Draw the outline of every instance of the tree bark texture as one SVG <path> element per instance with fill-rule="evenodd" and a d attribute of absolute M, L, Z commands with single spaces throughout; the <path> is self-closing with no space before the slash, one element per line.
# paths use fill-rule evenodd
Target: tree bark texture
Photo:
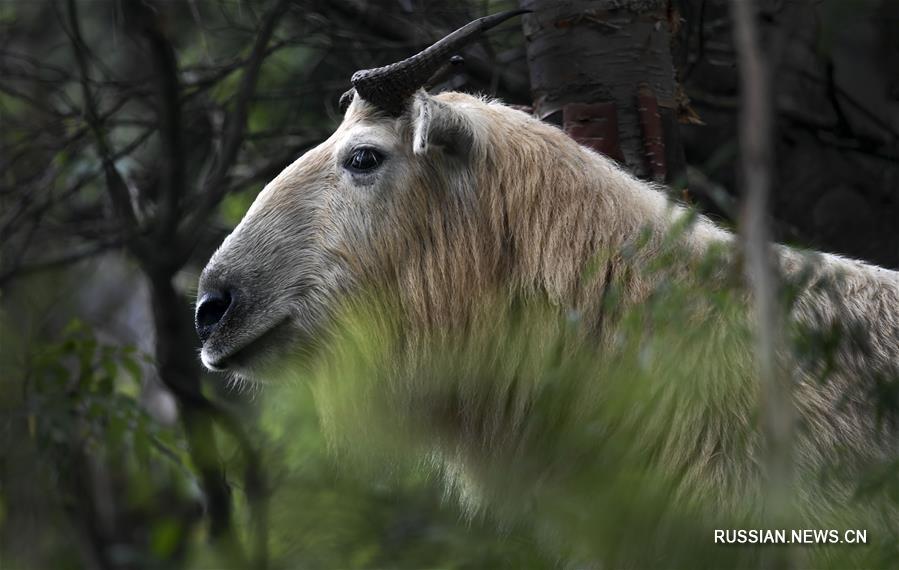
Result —
<path fill-rule="evenodd" d="M 683 180 L 685 165 L 677 125 L 676 78 L 671 52 L 670 19 L 672 15 L 668 0 L 520 0 L 521 7 L 532 11 L 523 18 L 535 114 L 543 120 L 562 126 L 574 139 L 613 158 L 640 177 L 667 183 Z"/>
<path fill-rule="evenodd" d="M 233 528 L 231 487 L 224 472 L 214 428 L 217 422 L 224 421 L 223 413 L 202 393 L 199 367 L 196 356 L 196 344 L 189 303 L 176 290 L 172 282 L 173 276 L 165 272 L 157 272 L 145 267 L 145 271 L 151 283 L 152 304 L 156 336 L 156 361 L 160 377 L 175 396 L 179 404 L 180 416 L 188 442 L 191 456 L 200 479 L 205 496 L 205 509 L 209 522 L 210 537 L 222 547 L 228 559 L 234 561 L 236 567 L 247 567 L 248 559 Z M 248 458 L 255 485 L 259 487 L 255 451 L 244 437 L 238 442 Z M 265 552 L 257 552 L 255 568 L 264 568 Z M 249 498 L 252 503 L 258 501 L 258 494 Z M 224 426 L 233 435 L 234 430 Z"/>

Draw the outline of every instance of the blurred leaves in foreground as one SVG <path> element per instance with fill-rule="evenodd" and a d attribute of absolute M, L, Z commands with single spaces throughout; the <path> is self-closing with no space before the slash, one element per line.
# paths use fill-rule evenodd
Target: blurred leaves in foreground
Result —
<path fill-rule="evenodd" d="M 188 531 L 201 515 L 201 497 L 187 462 L 184 443 L 179 432 L 160 426 L 138 402 L 144 356 L 131 347 L 100 342 L 89 327 L 75 319 L 66 326 L 58 340 L 32 348 L 23 367 L 17 370 L 9 363 L 10 353 L 4 354 L 3 456 L 0 489 L 7 510 L 3 522 L 3 568 L 79 568 L 98 564 L 100 548 L 113 549 L 107 555 L 121 565 L 155 566 L 182 554 L 192 536 Z M 8 373 L 19 373 L 22 377 L 10 378 Z"/>
<path fill-rule="evenodd" d="M 797 423 L 795 501 L 783 529 L 867 529 L 868 545 L 788 546 L 714 545 L 714 529 L 766 529 L 760 507 L 766 488 L 760 462 L 761 439 L 746 295 L 723 250 L 697 262 L 682 259 L 674 236 L 641 271 L 658 276 L 644 302 L 623 311 L 624 282 L 614 282 L 603 297 L 599 322 L 577 312 L 563 312 L 539 296 L 483 298 L 482 310 L 453 332 L 411 335 L 401 309 L 383 292 L 361 295 L 347 304 L 319 357 L 282 368 L 239 415 L 258 447 L 266 482 L 266 525 L 259 525 L 242 489 L 247 458 L 225 434 L 216 434 L 235 503 L 234 518 L 239 538 L 248 545 L 260 536 L 271 568 L 548 568 L 595 564 L 663 568 L 745 568 L 788 563 L 819 568 L 894 568 L 897 563 L 897 465 L 835 448 L 820 461 L 805 461 L 819 434 L 811 421 Z M 181 429 L 160 426 L 141 409 L 136 383 L 141 356 L 131 349 L 99 342 L 88 327 L 75 322 L 59 337 L 29 350 L 25 364 L 4 373 L 3 458 L 0 483 L 3 569 L 90 567 L 98 547 L 121 568 L 239 568 L 225 546 L 211 541 L 202 522 L 204 503 Z M 854 339 L 842 326 L 818 332 L 792 325 L 789 345 L 809 374 L 826 384 L 839 365 L 827 356 Z M 784 288 L 785 312 L 805 284 L 802 275 Z M 668 279 L 670 267 L 688 267 L 691 280 Z M 3 319 L 4 336 L 14 325 Z M 885 422 L 896 413 L 884 408 Z"/>
<path fill-rule="evenodd" d="M 100 559 L 109 559 L 121 568 L 232 568 L 226 549 L 214 549 L 200 523 L 204 504 L 182 429 L 158 425 L 142 408 L 138 399 L 142 356 L 133 349 L 100 342 L 85 324 L 73 320 L 57 340 L 31 349 L 26 364 L 17 370 L 4 354 L 3 458 L 0 464 L 0 566 L 5 569 L 102 567 Z M 269 443 L 262 458 L 271 486 L 268 556 L 273 568 L 469 567 L 546 567 L 533 544 L 480 518 L 468 521 L 440 492 L 439 483 L 420 471 L 382 471 L 364 479 L 342 469 L 329 452 L 308 389 L 300 389 L 286 406 L 266 405 L 256 437 Z M 256 531 L 240 486 L 243 460 L 237 448 L 224 448 L 223 456 L 234 493 L 239 532 L 247 539 Z M 12 387 L 23 389 L 19 396 L 9 393 Z"/>
<path fill-rule="evenodd" d="M 305 384 L 310 383 L 326 434 L 343 464 L 371 481 L 382 481 L 386 471 L 398 485 L 412 472 L 441 480 L 466 515 L 526 538 L 534 561 L 660 568 L 744 568 L 791 563 L 819 568 L 893 568 L 899 561 L 899 503 L 895 491 L 899 476 L 895 459 L 875 453 L 823 443 L 822 423 L 840 421 L 815 414 L 850 414 L 845 401 L 823 412 L 804 399 L 842 373 L 835 352 L 864 342 L 847 322 L 818 332 L 791 319 L 788 337 L 797 414 L 794 438 L 795 478 L 788 520 L 774 528 L 761 510 L 768 487 L 763 466 L 764 443 L 758 409 L 759 394 L 745 290 L 725 251 L 713 251 L 699 262 L 684 261 L 674 236 L 642 271 L 658 276 L 646 301 L 622 312 L 625 283 L 613 283 L 604 300 L 599 324 L 576 312 L 564 313 L 538 297 L 511 299 L 503 292 L 452 333 L 441 330 L 416 336 L 389 295 L 377 293 L 350 302 L 320 362 L 310 368 L 297 363 L 267 392 L 291 415 L 309 405 Z M 867 529 L 867 545 L 772 546 L 714 545 L 714 529 L 767 529 Z M 887 431 L 894 429 L 897 412 L 887 390 L 866 395 Z M 813 274 L 800 271 L 784 283 L 782 305 L 791 314 L 799 290 L 809 289 Z M 839 274 L 829 278 L 814 277 L 814 287 L 838 292 Z M 688 267 L 691 279 L 672 280 L 671 267 Z M 451 552 L 440 563 L 451 563 L 464 549 Z M 895 388 L 899 377 L 874 383 Z M 688 231 L 690 220 L 674 232 Z"/>

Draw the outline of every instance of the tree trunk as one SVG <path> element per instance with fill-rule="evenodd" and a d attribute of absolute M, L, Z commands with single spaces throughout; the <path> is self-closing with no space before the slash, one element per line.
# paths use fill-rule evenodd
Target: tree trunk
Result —
<path fill-rule="evenodd" d="M 145 271 L 151 282 L 152 304 L 156 337 L 156 360 L 159 376 L 176 397 L 191 456 L 200 479 L 205 496 L 205 509 L 210 525 L 209 529 L 210 537 L 223 547 L 228 556 L 238 566 L 246 565 L 246 558 L 235 535 L 232 522 L 231 488 L 225 477 L 214 431 L 215 415 L 211 403 L 201 391 L 200 370 L 196 353 L 196 341 L 189 303 L 177 292 L 172 282 L 173 275 L 145 267 Z"/>
<path fill-rule="evenodd" d="M 615 159 L 639 177 L 667 183 L 684 182 L 685 164 L 677 126 L 677 86 L 670 45 L 669 0 L 520 0 L 521 7 L 532 11 L 523 20 L 535 113 L 542 119 L 561 126 L 575 139 Z"/>

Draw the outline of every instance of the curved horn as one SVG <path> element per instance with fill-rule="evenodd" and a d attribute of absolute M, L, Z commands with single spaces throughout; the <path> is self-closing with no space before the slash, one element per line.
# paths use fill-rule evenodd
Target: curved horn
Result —
<path fill-rule="evenodd" d="M 401 114 L 410 96 L 427 82 L 435 72 L 444 64 L 451 54 L 475 40 L 484 32 L 510 18 L 531 11 L 518 9 L 479 18 L 460 28 L 417 54 L 399 62 L 382 67 L 357 71 L 353 74 L 351 81 L 357 93 L 367 101 L 395 116 Z"/>

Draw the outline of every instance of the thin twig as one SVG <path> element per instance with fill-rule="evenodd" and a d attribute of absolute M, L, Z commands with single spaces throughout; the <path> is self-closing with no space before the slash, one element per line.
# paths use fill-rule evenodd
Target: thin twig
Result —
<path fill-rule="evenodd" d="M 218 157 L 204 183 L 201 194 L 203 200 L 184 226 L 192 230 L 203 223 L 225 195 L 227 187 L 224 183 L 229 171 L 235 160 L 243 142 L 250 105 L 255 94 L 260 71 L 267 54 L 269 42 L 282 16 L 290 6 L 290 0 L 278 0 L 264 18 L 250 54 L 235 99 L 234 107 L 227 117 L 223 139 Z"/>
<path fill-rule="evenodd" d="M 107 241 L 95 243 L 89 247 L 82 249 L 61 254 L 56 257 L 26 265 L 16 265 L 0 273 L 0 287 L 4 286 L 10 279 L 14 278 L 18 279 L 31 274 L 64 267 L 96 256 L 102 253 L 121 247 L 122 242 L 118 240 Z"/>
<path fill-rule="evenodd" d="M 81 32 L 75 0 L 68 0 L 70 30 L 65 30 L 71 41 L 81 76 L 81 81 L 85 118 L 94 135 L 97 149 L 102 161 L 106 180 L 106 186 L 112 202 L 123 222 L 123 227 L 136 229 L 138 225 L 126 183 L 118 171 L 112 158 L 113 153 L 106 139 L 95 101 L 89 83 L 89 72 L 86 54 L 87 50 Z"/>

